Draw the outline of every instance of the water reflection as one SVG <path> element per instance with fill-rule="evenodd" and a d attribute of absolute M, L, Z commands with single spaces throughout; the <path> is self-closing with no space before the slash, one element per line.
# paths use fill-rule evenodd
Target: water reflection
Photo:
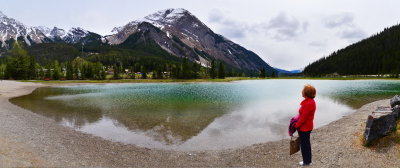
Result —
<path fill-rule="evenodd" d="M 34 112 L 54 119 L 61 124 L 72 127 L 78 130 L 115 141 L 134 144 L 144 147 L 183 150 L 216 149 L 237 147 L 281 139 L 287 136 L 287 125 L 290 118 L 296 114 L 301 102 L 301 90 L 304 84 L 311 83 L 317 87 L 317 112 L 315 118 L 316 128 L 324 125 L 352 112 L 363 104 L 382 98 L 387 98 L 399 92 L 400 88 L 397 81 L 334 81 L 302 80 L 263 80 L 261 81 L 244 81 L 229 83 L 202 83 L 180 84 L 115 84 L 53 87 L 36 89 L 32 94 L 13 99 L 11 102 Z"/>

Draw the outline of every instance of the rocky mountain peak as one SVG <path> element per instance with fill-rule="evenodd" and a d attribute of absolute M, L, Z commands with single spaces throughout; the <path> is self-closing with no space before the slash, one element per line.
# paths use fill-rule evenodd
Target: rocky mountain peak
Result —
<path fill-rule="evenodd" d="M 56 40 L 54 39 L 58 38 L 62 39 L 66 34 L 65 30 L 62 29 L 57 27 L 53 27 L 52 29 L 45 26 L 36 26 L 38 27 L 33 27 L 43 33 L 44 35 L 52 40 Z"/>
<path fill-rule="evenodd" d="M 3 17 L 8 17 L 2 13 L 2 11 L 0 11 L 0 18 Z"/>
<path fill-rule="evenodd" d="M 182 8 L 175 9 L 171 8 L 171 9 L 162 10 L 150 15 L 146 16 L 143 21 L 149 21 L 154 23 L 167 24 L 172 24 L 179 20 L 181 18 L 188 15 L 191 15 L 190 12 Z"/>
<path fill-rule="evenodd" d="M 25 25 L 24 25 L 20 22 L 12 18 L 10 18 L 5 15 L 0 11 L 0 24 L 5 25 L 13 24 L 11 25 L 26 27 Z"/>
<path fill-rule="evenodd" d="M 76 43 L 78 42 L 83 38 L 89 35 L 90 32 L 82 28 L 78 27 L 73 27 L 75 28 L 71 28 L 65 36 L 64 38 L 63 36 L 63 40 L 68 43 Z"/>
<path fill-rule="evenodd" d="M 169 9 L 161 10 L 155 13 L 149 15 L 143 18 L 135 20 L 123 26 L 119 27 L 115 27 L 112 31 L 114 34 L 107 37 L 107 38 L 111 44 L 119 44 L 126 40 L 129 35 L 133 34 L 138 31 L 138 27 L 141 23 L 145 22 L 149 23 L 158 28 L 164 31 L 168 31 L 170 27 L 175 27 L 180 24 L 187 24 L 192 25 L 199 28 L 199 25 L 202 25 L 208 29 L 208 28 L 193 15 L 187 10 L 182 8 L 171 8 Z"/>
<path fill-rule="evenodd" d="M 53 36 L 62 37 L 66 34 L 65 30 L 57 27 L 55 27 L 51 30 L 50 35 Z"/>
<path fill-rule="evenodd" d="M 37 27 L 33 27 L 39 30 L 44 34 L 46 34 L 44 35 L 50 34 L 51 30 L 51 29 L 45 26 L 35 26 Z"/>
<path fill-rule="evenodd" d="M 181 8 L 173 9 L 175 8 L 171 8 L 169 9 L 161 10 L 157 12 L 144 17 L 145 18 L 138 19 L 131 22 L 124 26 L 118 27 L 113 28 L 111 32 L 116 33 L 118 33 L 127 29 L 128 28 L 129 29 L 133 28 L 137 26 L 141 23 L 146 22 L 150 23 L 157 27 L 161 29 L 166 25 L 175 23 L 176 22 L 181 18 L 185 16 L 193 16 L 190 12 L 185 9 Z"/>
<path fill-rule="evenodd" d="M 74 27 L 68 31 L 55 27 L 51 29 L 44 26 L 34 27 L 29 27 L 11 18 L 9 18 L 0 12 L 0 43 L 2 47 L 7 46 L 10 39 L 17 39 L 22 38 L 28 45 L 42 43 L 64 42 L 70 44 L 97 45 L 101 45 L 105 43 L 109 45 L 117 45 L 124 48 L 133 48 L 139 45 L 158 45 L 159 47 L 172 55 L 183 58 L 187 57 L 190 61 L 197 62 L 204 66 L 209 66 L 211 60 L 218 60 L 223 61 L 232 67 L 256 71 L 261 67 L 265 67 L 269 70 L 274 70 L 256 54 L 227 39 L 220 35 L 215 33 L 195 16 L 185 9 L 179 8 L 176 9 L 172 8 L 159 11 L 137 20 L 130 22 L 123 26 L 112 29 L 114 34 L 102 37 L 101 35 L 83 29 L 79 27 Z"/>
<path fill-rule="evenodd" d="M 23 37 L 23 38 L 28 45 L 30 46 L 31 42 L 28 38 L 32 33 L 33 31 L 31 27 L 26 26 L 20 22 L 12 18 L 7 17 L 7 16 L 2 13 L 0 15 L 0 35 L 1 47 L 7 47 L 6 41 L 7 41 L 11 39 L 16 39 L 19 37 Z M 31 37 L 32 41 L 34 39 L 40 41 L 38 37 L 37 36 L 35 37 Z"/>
<path fill-rule="evenodd" d="M 81 36 L 85 36 L 89 33 L 88 31 L 83 29 L 84 28 L 77 27 L 73 27 L 75 28 L 71 28 L 68 32 L 68 34 L 73 35 Z"/>
<path fill-rule="evenodd" d="M 261 67 L 266 67 L 269 71 L 273 69 L 256 54 L 248 50 L 218 34 L 214 33 L 211 29 L 188 11 L 179 7 L 178 9 L 165 9 L 149 15 L 141 19 L 130 22 L 124 26 L 112 29 L 114 30 L 112 35 L 105 37 L 110 45 L 118 45 L 124 43 L 128 40 L 131 35 L 139 35 L 136 33 L 143 31 L 147 27 L 143 27 L 144 23 L 150 24 L 158 28 L 157 32 L 153 31 L 154 35 L 147 37 L 158 43 L 163 49 L 172 54 L 181 57 L 187 57 L 191 60 L 207 65 L 207 63 L 214 59 L 223 61 L 237 68 L 253 70 L 257 71 Z M 189 52 L 178 52 L 177 45 Z M 195 53 L 188 51 L 190 50 L 195 51 Z"/>

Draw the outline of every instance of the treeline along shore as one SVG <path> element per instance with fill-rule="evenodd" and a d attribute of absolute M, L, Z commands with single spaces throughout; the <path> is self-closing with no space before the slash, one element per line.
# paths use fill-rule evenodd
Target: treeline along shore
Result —
<path fill-rule="evenodd" d="M 332 76 L 355 75 L 367 75 L 386 76 L 394 78 L 399 78 L 400 72 L 400 68 L 399 64 L 400 60 L 400 24 L 399 24 L 386 28 L 382 31 L 365 39 L 338 50 L 325 57 L 323 57 L 316 61 L 306 66 L 303 72 L 305 76 L 316 77 Z"/>
<path fill-rule="evenodd" d="M 151 56 L 145 58 L 135 57 L 128 51 L 112 51 L 101 54 L 95 53 L 84 53 L 82 50 L 82 56 L 69 59 L 60 59 L 67 56 L 62 54 L 64 49 L 60 49 L 60 46 L 56 48 L 61 53 L 57 59 L 46 55 L 46 52 L 41 52 L 46 56 L 42 58 L 38 59 L 37 53 L 35 57 L 29 53 L 35 53 L 31 46 L 29 52 L 24 48 L 24 44 L 17 41 L 13 43 L 10 50 L 0 58 L 0 79 L 33 80 L 90 80 L 123 79 L 223 79 L 226 77 L 259 77 L 264 78 L 278 75 L 275 72 L 267 73 L 265 67 L 256 72 L 246 72 L 235 69 L 226 64 L 222 61 L 212 60 L 210 65 L 205 65 L 195 62 L 191 62 L 186 58 L 173 58 L 161 60 Z M 67 50 L 77 50 L 74 48 L 67 48 Z M 48 50 L 54 50 L 50 46 Z M 121 55 L 128 57 L 123 59 Z M 50 44 L 53 45 L 62 45 L 64 44 Z M 41 46 L 42 50 L 47 47 Z M 65 60 L 63 63 L 58 60 Z M 49 53 L 57 53 L 53 51 Z"/>

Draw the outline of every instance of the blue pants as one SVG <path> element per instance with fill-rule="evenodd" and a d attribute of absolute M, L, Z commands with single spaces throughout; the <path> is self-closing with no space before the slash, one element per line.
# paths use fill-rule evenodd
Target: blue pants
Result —
<path fill-rule="evenodd" d="M 312 156 L 310 140 L 310 135 L 311 131 L 306 132 L 298 131 L 300 139 L 300 147 L 303 160 L 303 163 L 306 164 L 310 164 L 312 161 Z"/>

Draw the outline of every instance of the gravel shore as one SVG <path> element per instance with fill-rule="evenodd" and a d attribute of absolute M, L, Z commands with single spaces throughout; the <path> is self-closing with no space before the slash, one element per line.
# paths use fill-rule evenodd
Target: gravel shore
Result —
<path fill-rule="evenodd" d="M 35 89 L 46 85 L 31 83 L 24 83 L 12 81 L 0 81 L 0 166 L 5 167 L 296 167 L 301 158 L 300 152 L 290 157 L 288 153 L 289 145 L 288 139 L 249 146 L 244 148 L 212 151 L 182 152 L 142 148 L 109 141 L 91 135 L 85 134 L 57 124 L 53 120 L 26 110 L 12 104 L 8 100 L 9 98 L 28 94 Z M 389 100 L 381 100 L 365 105 L 355 112 L 329 124 L 313 131 L 311 135 L 311 140 L 313 152 L 313 167 L 400 167 L 400 145 L 392 142 L 383 147 L 375 148 L 367 148 L 362 146 L 361 139 L 367 115 L 379 105 L 389 105 Z"/>

